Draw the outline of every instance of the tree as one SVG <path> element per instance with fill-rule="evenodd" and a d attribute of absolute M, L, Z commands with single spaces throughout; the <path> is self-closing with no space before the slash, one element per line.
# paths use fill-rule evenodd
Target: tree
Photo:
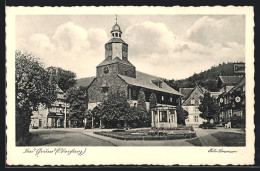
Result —
<path fill-rule="evenodd" d="M 149 112 L 147 112 L 146 105 L 146 101 L 145 94 L 142 88 L 141 90 L 140 88 L 138 97 L 137 102 L 137 114 L 139 118 L 139 127 L 149 126 L 151 122 L 150 123 L 151 118 L 149 114 Z"/>
<path fill-rule="evenodd" d="M 209 92 L 205 92 L 207 93 L 204 93 L 204 97 L 202 98 L 201 99 L 201 104 L 199 106 L 199 111 L 203 113 L 200 114 L 200 117 L 207 120 L 208 123 L 211 119 L 214 119 L 219 116 L 220 112 L 220 108 L 216 101 L 211 97 Z"/>
<path fill-rule="evenodd" d="M 127 100 L 127 98 L 124 91 L 119 91 L 119 90 L 115 92 L 109 92 L 107 96 L 107 99 L 103 101 L 101 105 L 100 116 L 102 120 L 106 127 L 120 127 L 131 119 L 130 112 L 130 105 Z"/>
<path fill-rule="evenodd" d="M 141 88 L 139 91 L 137 102 L 137 107 L 138 109 L 146 112 L 146 105 L 145 94 L 143 90 Z"/>
<path fill-rule="evenodd" d="M 88 108 L 88 101 L 87 88 L 83 87 L 76 87 L 76 86 L 67 90 L 67 95 L 66 102 L 70 104 L 70 118 L 76 118 L 80 121 L 78 126 L 80 126 L 82 125 L 82 121 L 85 117 L 86 112 Z"/>
<path fill-rule="evenodd" d="M 70 88 L 75 86 L 77 82 L 76 79 L 76 75 L 75 73 L 68 70 L 64 70 L 64 69 L 58 67 L 54 67 L 52 66 L 47 68 L 48 72 L 52 75 L 54 80 L 58 85 L 60 89 L 64 92 L 67 92 Z"/>
<path fill-rule="evenodd" d="M 32 111 L 37 111 L 40 104 L 47 106 L 51 106 L 49 105 L 56 100 L 56 96 L 55 91 L 56 87 L 47 71 L 44 68 L 43 64 L 31 54 L 23 53 L 20 51 L 15 51 L 15 82 L 16 90 L 15 88 L 16 100 L 16 111 L 15 115 L 16 123 L 16 141 L 17 145 L 26 145 L 28 142 L 29 126 L 31 121 Z"/>
<path fill-rule="evenodd" d="M 156 108 L 157 104 L 157 98 L 156 94 L 152 93 L 150 96 L 149 101 L 150 101 L 150 105 L 149 108 L 150 106 L 150 111 Z M 153 114 L 153 117 L 154 127 L 156 122 L 155 119 L 155 114 Z"/>
<path fill-rule="evenodd" d="M 179 124 L 186 125 L 185 121 L 188 117 L 188 112 L 181 107 L 182 106 L 177 106 L 176 113 L 177 111 L 177 123 Z"/>

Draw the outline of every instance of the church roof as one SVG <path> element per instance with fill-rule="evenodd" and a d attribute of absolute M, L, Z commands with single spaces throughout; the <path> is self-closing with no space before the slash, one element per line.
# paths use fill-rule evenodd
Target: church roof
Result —
<path fill-rule="evenodd" d="M 88 77 L 84 78 L 81 78 L 77 80 L 77 84 L 80 86 L 84 87 L 88 87 L 96 77 Z"/>
<path fill-rule="evenodd" d="M 118 57 L 115 58 L 111 60 L 112 59 L 106 59 L 97 66 L 97 67 L 106 65 L 116 63 L 122 63 L 127 65 L 134 66 L 127 60 L 123 60 Z"/>
<path fill-rule="evenodd" d="M 121 39 L 122 38 L 113 38 L 109 40 L 106 44 L 111 43 L 123 43 L 128 44 Z"/>
<path fill-rule="evenodd" d="M 162 84 L 161 88 L 160 88 L 153 83 L 152 84 L 152 80 L 154 80 L 161 79 L 161 78 L 147 74 L 137 71 L 136 72 L 136 78 L 134 78 L 122 75 L 117 75 L 121 78 L 128 84 L 136 86 L 145 88 L 162 92 L 164 92 L 168 93 L 182 96 L 183 95 L 169 86 L 164 82 L 162 80 Z"/>
<path fill-rule="evenodd" d="M 120 26 L 116 23 L 112 28 L 112 31 L 110 32 L 115 31 L 120 31 L 121 32 Z"/>

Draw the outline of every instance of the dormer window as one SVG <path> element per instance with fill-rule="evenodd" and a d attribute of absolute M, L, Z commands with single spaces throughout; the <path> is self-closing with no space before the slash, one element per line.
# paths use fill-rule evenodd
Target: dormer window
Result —
<path fill-rule="evenodd" d="M 158 79 L 154 80 L 151 80 L 151 82 L 157 86 L 157 87 L 162 88 L 162 80 Z"/>

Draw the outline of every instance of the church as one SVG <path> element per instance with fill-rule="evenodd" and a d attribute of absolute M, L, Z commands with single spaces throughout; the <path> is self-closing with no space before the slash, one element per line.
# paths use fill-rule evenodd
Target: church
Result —
<path fill-rule="evenodd" d="M 162 78 L 161 78 L 137 71 L 135 66 L 129 61 L 128 52 L 128 44 L 122 40 L 122 32 L 120 27 L 116 22 L 111 31 L 111 38 L 105 45 L 105 58 L 100 64 L 96 66 L 96 77 L 83 78 L 78 80 L 79 87 L 80 86 L 88 87 L 88 94 L 89 98 L 88 109 L 92 109 L 105 99 L 109 91 L 116 90 L 125 92 L 131 106 L 135 106 L 137 103 L 138 94 L 140 89 L 144 90 L 146 101 L 146 105 L 149 109 L 149 98 L 152 93 L 156 94 L 157 98 L 157 107 L 151 111 L 151 127 L 163 127 L 167 128 L 172 127 L 177 127 L 177 116 L 176 109 L 177 105 L 180 105 L 180 98 L 182 94 L 172 88 L 165 83 Z"/>

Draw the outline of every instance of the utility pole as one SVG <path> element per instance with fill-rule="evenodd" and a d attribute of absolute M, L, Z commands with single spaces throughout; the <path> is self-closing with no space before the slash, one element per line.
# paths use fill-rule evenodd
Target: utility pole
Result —
<path fill-rule="evenodd" d="M 64 116 L 64 128 L 66 128 L 66 118 L 67 110 L 66 112 L 67 105 L 65 101 L 65 105 Z"/>

